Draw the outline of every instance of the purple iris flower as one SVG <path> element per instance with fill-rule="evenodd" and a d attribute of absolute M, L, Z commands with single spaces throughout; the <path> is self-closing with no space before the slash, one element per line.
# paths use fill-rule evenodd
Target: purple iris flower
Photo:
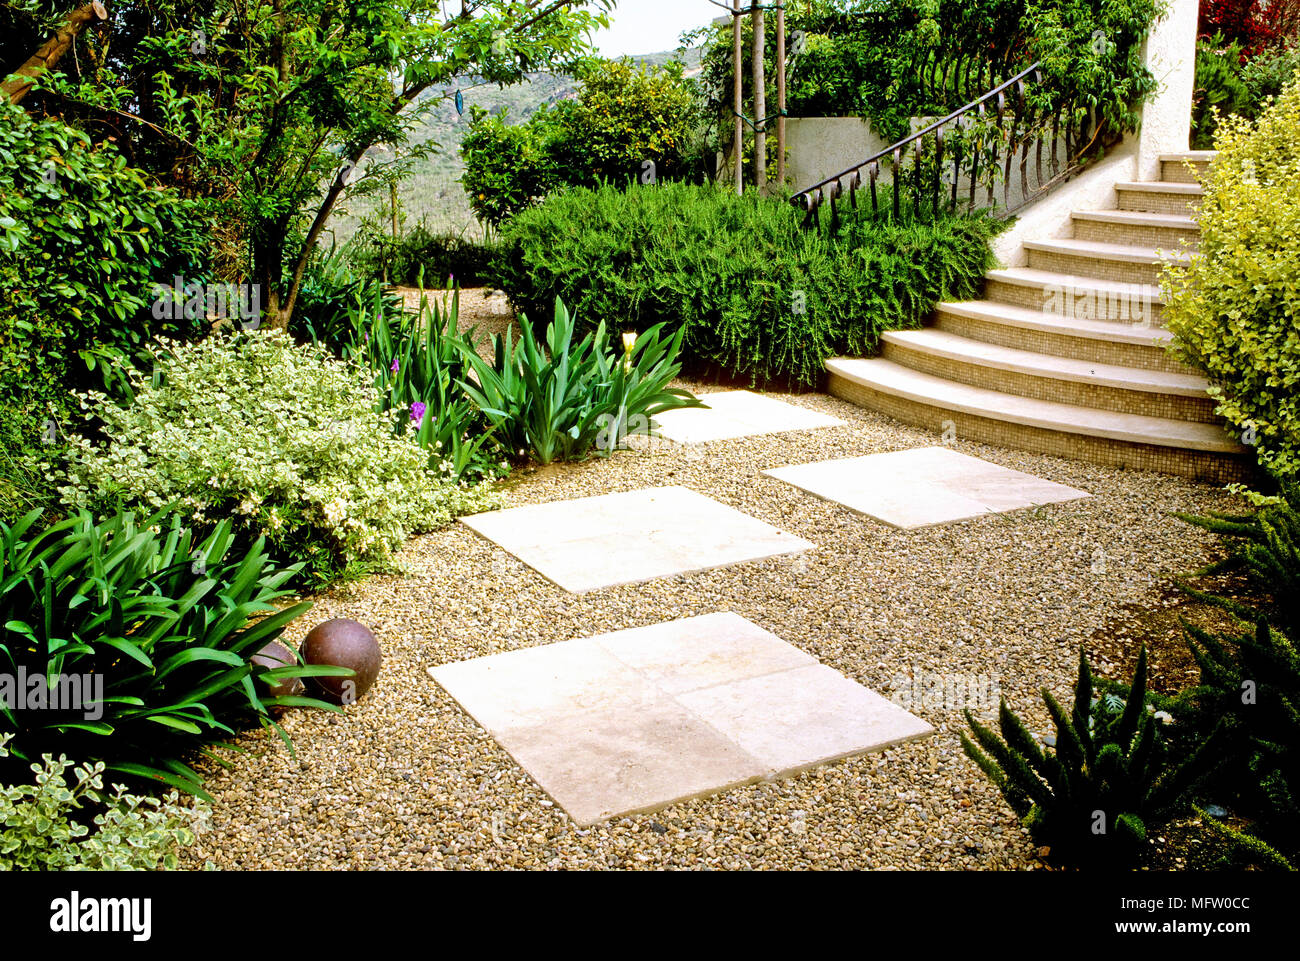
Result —
<path fill-rule="evenodd" d="M 417 428 L 421 425 L 427 408 L 425 404 L 417 401 L 411 404 L 411 411 L 410 415 L 412 420 L 416 422 Z"/>
<path fill-rule="evenodd" d="M 395 357 L 390 368 L 390 372 L 394 374 L 398 373 L 400 366 L 399 359 Z"/>

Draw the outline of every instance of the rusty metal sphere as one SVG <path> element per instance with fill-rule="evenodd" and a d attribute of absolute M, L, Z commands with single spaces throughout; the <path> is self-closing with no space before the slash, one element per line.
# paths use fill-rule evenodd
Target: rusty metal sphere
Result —
<path fill-rule="evenodd" d="M 377 678 L 382 657 L 379 645 L 373 634 L 365 625 L 349 618 L 337 618 L 322 622 L 309 632 L 299 649 L 306 664 L 338 666 L 352 669 L 356 673 L 351 677 L 319 677 L 307 679 L 312 692 L 321 698 L 335 704 L 352 704 L 367 692 Z"/>
<path fill-rule="evenodd" d="M 274 669 L 289 666 L 297 666 L 299 662 L 294 652 L 289 648 L 279 642 L 271 641 L 250 658 L 251 663 L 265 669 Z M 277 681 L 267 681 L 263 683 L 268 696 L 275 697 L 302 695 L 306 688 L 300 678 L 290 678 Z M 270 711 L 273 717 L 280 717 L 286 709 L 281 706 L 271 706 Z"/>

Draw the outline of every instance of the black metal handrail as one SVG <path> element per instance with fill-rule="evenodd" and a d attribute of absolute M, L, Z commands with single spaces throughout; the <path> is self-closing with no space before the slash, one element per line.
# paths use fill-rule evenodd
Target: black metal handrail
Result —
<path fill-rule="evenodd" d="M 937 214 L 941 208 L 941 182 L 944 163 L 944 127 L 971 117 L 983 119 L 992 103 L 997 121 L 985 150 L 982 135 L 976 138 L 981 148 L 964 157 L 961 137 L 954 137 L 953 173 L 947 207 L 951 211 L 958 207 L 958 187 L 964 172 L 963 161 L 969 161 L 969 209 L 975 209 L 981 161 L 986 160 L 987 205 L 994 204 L 994 182 L 1001 173 L 1004 204 L 1001 215 L 1008 215 L 1060 180 L 1078 171 L 1077 156 L 1089 133 L 1089 119 L 1079 119 L 1064 106 L 1036 112 L 1026 95 L 1026 82 L 1042 83 L 1042 62 L 1035 62 L 979 97 L 864 160 L 793 195 L 792 202 L 806 211 L 804 227 L 812 227 L 824 202 L 829 201 L 832 231 L 838 229 L 839 219 L 835 201 L 844 193 L 844 180 L 848 178 L 850 206 L 857 208 L 856 191 L 861 187 L 864 170 L 869 180 L 873 216 L 879 213 L 877 186 L 882 161 L 892 161 L 892 215 L 899 217 L 902 191 L 907 190 L 915 196 L 915 209 L 924 214 L 929 193 L 929 210 Z M 1010 201 L 1013 158 L 1020 151 L 1021 187 L 1016 204 Z M 915 158 L 913 183 L 910 188 L 904 185 L 903 159 L 910 149 Z M 1051 140 L 1051 177 L 1043 178 L 1043 140 Z M 1030 146 L 1036 143 L 1036 184 L 1031 190 L 1028 166 Z M 1014 101 L 1009 131 L 1003 131 L 1010 90 Z M 1065 140 L 1065 169 L 1060 168 L 1059 147 L 1062 132 Z M 927 138 L 934 140 L 929 161 L 925 159 Z M 999 157 L 1001 141 L 1007 143 L 1005 157 Z M 922 169 L 928 162 L 933 169 Z"/>

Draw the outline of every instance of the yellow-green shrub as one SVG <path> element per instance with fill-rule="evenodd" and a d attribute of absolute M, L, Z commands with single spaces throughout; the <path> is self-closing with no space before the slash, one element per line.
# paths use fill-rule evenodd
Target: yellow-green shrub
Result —
<path fill-rule="evenodd" d="M 1206 371 L 1220 414 L 1241 431 L 1246 442 L 1257 444 L 1260 462 L 1278 476 L 1300 474 L 1300 250 L 1300 84 L 1292 84 L 1255 123 L 1238 117 L 1223 118 L 1215 140 L 1219 154 L 1206 179 L 1200 217 L 1201 247 L 1188 266 L 1166 268 L 1166 324 L 1175 336 L 1179 356 Z"/>

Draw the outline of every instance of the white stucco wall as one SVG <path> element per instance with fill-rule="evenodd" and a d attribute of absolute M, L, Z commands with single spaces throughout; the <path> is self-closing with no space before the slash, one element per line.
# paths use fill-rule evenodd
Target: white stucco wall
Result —
<path fill-rule="evenodd" d="M 1198 0 L 1166 0 L 1167 14 L 1155 23 L 1144 47 L 1144 58 L 1158 85 L 1143 107 L 1138 147 L 1137 180 L 1157 180 L 1160 176 L 1159 158 L 1161 154 L 1183 152 L 1189 148 L 1191 106 L 1195 83 L 1195 55 L 1199 5 Z"/>
<path fill-rule="evenodd" d="M 1072 210 L 1090 210 L 1113 209 L 1118 203 L 1114 183 L 1136 179 L 1137 144 L 1134 139 L 1127 139 L 1111 155 L 1022 209 L 1009 229 L 994 239 L 991 246 L 1000 264 L 1005 267 L 1024 266 L 1028 258 L 1022 244 L 1027 240 L 1043 240 L 1069 237 L 1073 229 L 1070 214 Z"/>

